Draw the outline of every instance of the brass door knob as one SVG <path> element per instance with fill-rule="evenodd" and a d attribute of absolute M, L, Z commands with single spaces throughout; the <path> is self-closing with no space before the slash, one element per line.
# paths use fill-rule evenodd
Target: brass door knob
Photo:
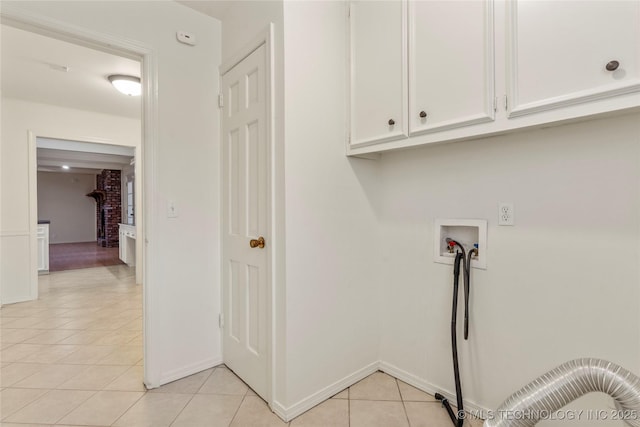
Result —
<path fill-rule="evenodd" d="M 261 236 L 257 239 L 251 239 L 249 243 L 251 248 L 256 248 L 256 247 L 260 248 L 264 248 L 265 246 L 265 241 L 264 237 Z"/>

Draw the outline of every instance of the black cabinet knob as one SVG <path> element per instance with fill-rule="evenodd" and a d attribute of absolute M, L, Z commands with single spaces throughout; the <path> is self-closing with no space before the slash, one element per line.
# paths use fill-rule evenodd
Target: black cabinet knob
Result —
<path fill-rule="evenodd" d="M 395 121 L 393 119 L 389 119 L 388 124 L 388 125 L 392 126 L 395 125 Z"/>
<path fill-rule="evenodd" d="M 617 60 L 613 60 L 609 62 L 608 62 L 605 67 L 607 71 L 613 71 L 617 70 L 620 64 L 619 63 Z"/>
<path fill-rule="evenodd" d="M 421 118 L 425 118 L 427 117 L 427 113 L 425 111 L 421 111 L 419 114 L 420 119 Z"/>

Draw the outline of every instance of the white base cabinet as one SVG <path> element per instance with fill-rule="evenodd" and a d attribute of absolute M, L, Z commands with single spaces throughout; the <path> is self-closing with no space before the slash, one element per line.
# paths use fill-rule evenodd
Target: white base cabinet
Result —
<path fill-rule="evenodd" d="M 136 262 L 136 229 L 134 225 L 119 224 L 119 259 L 131 267 L 135 266 Z"/>
<path fill-rule="evenodd" d="M 49 224 L 38 224 L 37 228 L 37 232 L 38 274 L 47 274 L 49 271 Z"/>
<path fill-rule="evenodd" d="M 399 17 L 388 13 L 388 26 L 378 21 L 371 26 L 356 17 L 360 3 L 352 2 L 350 8 L 351 57 L 350 102 L 352 119 L 347 155 L 360 155 L 434 143 L 483 137 L 528 128 L 554 125 L 569 121 L 584 120 L 597 115 L 627 112 L 640 110 L 640 0 L 548 1 L 509 0 L 368 2 L 368 13 L 374 15 L 395 5 L 405 4 L 407 26 L 398 25 Z M 373 128 L 374 124 L 354 117 L 366 117 L 366 108 L 388 105 L 399 111 L 398 99 L 406 100 L 408 120 L 401 125 L 408 130 L 392 138 Z M 403 62 L 373 69 L 369 74 L 353 72 L 368 64 L 371 40 L 380 35 L 381 28 L 397 41 L 407 36 L 407 54 L 388 52 L 389 46 L 377 53 L 389 60 Z M 385 74 L 378 91 L 370 78 L 377 73 Z M 408 71 L 393 80 L 398 73 L 388 73 L 391 69 Z"/>

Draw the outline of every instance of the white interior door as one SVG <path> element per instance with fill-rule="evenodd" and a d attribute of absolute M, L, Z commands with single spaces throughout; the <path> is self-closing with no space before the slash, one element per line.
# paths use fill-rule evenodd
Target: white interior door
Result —
<path fill-rule="evenodd" d="M 270 351 L 268 336 L 270 329 L 269 283 L 268 266 L 270 239 L 268 232 L 268 192 L 269 140 L 267 136 L 266 46 L 262 45 L 224 75 L 222 83 L 224 99 L 223 124 L 223 313 L 223 354 L 225 363 L 261 396 L 268 401 L 269 380 L 268 365 Z"/>

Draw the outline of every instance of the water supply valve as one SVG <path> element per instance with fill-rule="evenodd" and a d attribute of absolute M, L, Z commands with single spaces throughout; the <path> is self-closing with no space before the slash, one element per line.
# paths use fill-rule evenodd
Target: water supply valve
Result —
<path fill-rule="evenodd" d="M 466 261 L 470 261 L 471 268 L 486 269 L 487 245 L 487 220 L 481 219 L 460 219 L 458 218 L 444 219 L 434 218 L 433 243 L 433 254 L 434 262 L 443 264 L 454 265 L 457 252 L 465 253 Z"/>

